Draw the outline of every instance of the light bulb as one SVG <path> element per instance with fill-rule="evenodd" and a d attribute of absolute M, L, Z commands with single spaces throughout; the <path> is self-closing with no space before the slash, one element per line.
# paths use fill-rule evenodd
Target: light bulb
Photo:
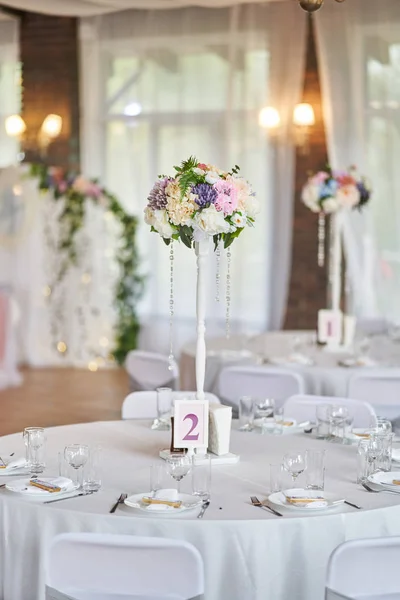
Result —
<path fill-rule="evenodd" d="M 8 136 L 13 137 L 17 137 L 21 135 L 25 132 L 26 128 L 25 122 L 20 115 L 14 115 L 10 116 L 6 118 L 5 123 L 5 129 Z"/>
<path fill-rule="evenodd" d="M 260 127 L 269 129 L 273 129 L 279 127 L 280 123 L 280 117 L 279 113 L 277 109 L 271 106 L 267 106 L 262 109 L 259 114 L 259 123 Z"/>
<path fill-rule="evenodd" d="M 44 120 L 41 127 L 41 130 L 43 134 L 50 138 L 55 138 L 60 134 L 62 127 L 62 117 L 58 115 L 54 114 L 49 114 Z"/>
<path fill-rule="evenodd" d="M 293 121 L 294 125 L 299 126 L 311 126 L 315 124 L 315 117 L 313 108 L 310 104 L 302 103 L 295 106 L 293 114 Z"/>

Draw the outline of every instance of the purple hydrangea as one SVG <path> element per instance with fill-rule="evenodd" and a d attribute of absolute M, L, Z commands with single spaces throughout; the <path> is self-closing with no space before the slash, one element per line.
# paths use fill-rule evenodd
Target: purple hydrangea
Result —
<path fill-rule="evenodd" d="M 206 183 L 200 183 L 193 187 L 193 193 L 197 195 L 197 197 L 195 200 L 196 204 L 201 208 L 204 208 L 210 205 L 215 203 L 217 196 L 217 192 L 214 187 Z"/>
<path fill-rule="evenodd" d="M 167 176 L 164 178 L 156 181 L 148 197 L 148 206 L 154 210 L 158 210 L 165 209 L 167 202 L 167 198 L 166 194 L 165 189 L 170 180 Z"/>

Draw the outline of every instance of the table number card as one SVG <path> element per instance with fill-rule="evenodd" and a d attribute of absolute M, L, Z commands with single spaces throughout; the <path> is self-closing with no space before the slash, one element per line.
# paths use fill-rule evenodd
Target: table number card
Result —
<path fill-rule="evenodd" d="M 174 448 L 198 448 L 202 447 L 207 448 L 208 444 L 208 430 L 209 408 L 208 400 L 175 400 L 174 423 Z"/>
<path fill-rule="evenodd" d="M 319 343 L 324 343 L 330 345 L 340 345 L 342 340 L 343 325 L 343 316 L 341 311 L 327 310 L 319 310 L 318 315 L 318 339 Z"/>

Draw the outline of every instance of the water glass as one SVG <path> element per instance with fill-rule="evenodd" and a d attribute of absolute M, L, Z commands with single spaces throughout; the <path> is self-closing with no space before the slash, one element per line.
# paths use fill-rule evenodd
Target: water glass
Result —
<path fill-rule="evenodd" d="M 158 463 L 154 464 L 150 467 L 150 490 L 154 493 L 161 489 L 163 489 L 163 485 L 165 473 L 165 464 Z"/>
<path fill-rule="evenodd" d="M 239 401 L 239 417 L 240 431 L 248 432 L 253 430 L 254 426 L 255 404 L 254 398 L 250 396 L 242 396 Z"/>
<path fill-rule="evenodd" d="M 201 497 L 203 501 L 210 499 L 211 487 L 211 456 L 207 454 L 197 455 L 193 456 L 192 465 L 192 488 L 193 494 Z"/>
<path fill-rule="evenodd" d="M 379 417 L 377 417 L 375 421 L 375 419 L 371 419 L 370 427 L 379 435 L 385 435 L 392 432 L 392 425 L 391 421 L 385 418 Z"/>
<path fill-rule="evenodd" d="M 178 495 L 180 492 L 180 485 L 183 478 L 189 473 L 192 466 L 192 462 L 191 457 L 186 454 L 169 454 L 166 460 L 167 471 L 170 475 L 177 483 Z"/>
<path fill-rule="evenodd" d="M 46 440 L 44 428 L 36 427 L 32 427 L 24 429 L 24 434 L 27 446 L 27 460 L 30 471 L 33 476 L 44 472 L 45 466 L 45 452 Z"/>
<path fill-rule="evenodd" d="M 267 418 L 273 416 L 275 407 L 275 403 L 273 399 L 266 399 L 262 400 L 255 400 L 255 414 L 256 418 L 261 418 L 261 427 L 264 427 Z"/>
<path fill-rule="evenodd" d="M 357 483 L 361 484 L 366 481 L 370 473 L 370 464 L 368 460 L 369 439 L 361 439 L 358 445 L 357 456 Z"/>
<path fill-rule="evenodd" d="M 97 445 L 90 448 L 89 451 L 89 456 L 87 461 L 83 468 L 83 488 L 85 491 L 89 491 L 93 492 L 101 489 L 102 481 L 102 450 L 101 446 Z"/>
<path fill-rule="evenodd" d="M 376 468 L 381 471 L 390 472 L 392 464 L 392 450 L 393 440 L 394 434 L 390 433 L 383 434 L 378 434 L 382 442 L 382 451 L 381 455 L 376 464 Z"/>
<path fill-rule="evenodd" d="M 78 488 L 82 488 L 83 480 L 83 468 L 88 460 L 89 456 L 89 446 L 85 445 L 77 444 L 73 444 L 65 447 L 64 452 L 65 459 L 70 466 L 74 469 L 76 474 L 75 478 L 75 482 Z"/>
<path fill-rule="evenodd" d="M 270 464 L 270 492 L 272 493 L 281 491 L 282 487 L 282 464 Z"/>
<path fill-rule="evenodd" d="M 377 461 L 381 460 L 384 451 L 383 436 L 375 435 L 374 432 L 370 432 L 368 448 L 367 459 L 369 463 L 369 474 L 372 474 L 377 471 Z"/>
<path fill-rule="evenodd" d="M 306 478 L 306 489 L 324 490 L 325 461 L 326 451 L 324 450 L 318 450 L 308 449 L 306 452 L 306 468 L 305 472 Z"/>
<path fill-rule="evenodd" d="M 64 452 L 59 452 L 58 455 L 58 468 L 59 476 L 64 478 L 73 479 L 72 468 L 67 462 L 65 459 Z"/>
<path fill-rule="evenodd" d="M 158 387 L 157 390 L 157 417 L 154 421 L 151 428 L 156 430 L 169 431 L 171 427 L 170 416 L 171 418 L 172 404 L 172 392 L 171 388 L 163 387 Z"/>
<path fill-rule="evenodd" d="M 343 443 L 344 437 L 345 437 L 346 423 L 349 418 L 349 412 L 346 406 L 331 405 L 329 411 L 329 415 L 330 429 L 331 439 L 340 443 Z"/>
<path fill-rule="evenodd" d="M 282 435 L 283 433 L 284 414 L 284 410 L 283 407 L 278 408 L 280 409 L 275 409 L 274 416 L 274 434 L 278 435 Z"/>
<path fill-rule="evenodd" d="M 329 439 L 330 435 L 330 415 L 331 405 L 327 404 L 321 404 L 317 405 L 316 412 L 316 418 L 317 428 L 316 435 L 317 439 Z"/>

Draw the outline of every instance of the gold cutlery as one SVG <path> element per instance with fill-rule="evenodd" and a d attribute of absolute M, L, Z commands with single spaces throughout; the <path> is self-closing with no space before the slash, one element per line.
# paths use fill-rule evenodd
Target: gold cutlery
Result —
<path fill-rule="evenodd" d="M 259 501 L 257 497 L 253 496 L 251 496 L 251 503 L 255 506 L 268 510 L 277 516 L 282 517 L 283 515 L 268 505 L 264 504 L 263 504 Z"/>

